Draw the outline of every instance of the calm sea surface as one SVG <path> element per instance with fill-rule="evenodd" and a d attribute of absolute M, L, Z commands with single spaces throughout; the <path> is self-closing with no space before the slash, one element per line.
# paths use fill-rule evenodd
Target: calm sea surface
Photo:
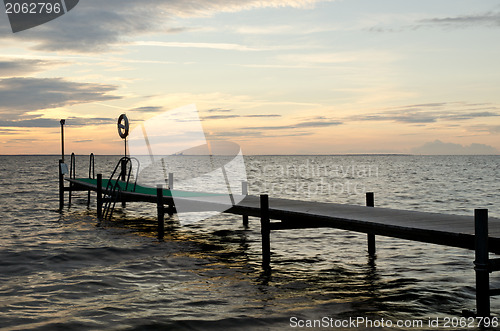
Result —
<path fill-rule="evenodd" d="M 87 207 L 87 192 L 74 192 L 72 206 L 58 213 L 57 156 L 0 156 L 0 330 L 52 330 L 57 329 L 110 330 L 175 329 L 206 330 L 233 329 L 278 330 L 291 328 L 291 321 L 321 319 L 343 320 L 360 317 L 376 320 L 423 320 L 425 330 L 429 318 L 460 317 L 463 309 L 475 309 L 473 252 L 465 250 L 381 237 L 377 237 L 377 258 L 372 262 L 366 254 L 366 235 L 331 229 L 292 230 L 271 233 L 272 273 L 267 275 L 260 268 L 260 228 L 258 219 L 250 219 L 250 227 L 245 230 L 239 216 L 222 214 L 198 223 L 182 226 L 175 219 L 168 223 L 166 238 L 160 242 L 155 236 L 156 206 L 131 202 L 125 209 L 117 208 L 112 222 L 98 222 L 95 213 L 95 195 Z M 366 190 L 375 192 L 375 206 L 466 215 L 472 215 L 474 208 L 488 208 L 491 216 L 500 217 L 500 156 L 371 156 L 245 156 L 250 194 L 268 193 L 272 196 L 364 205 Z M 96 170 L 108 177 L 119 156 L 96 156 Z M 77 156 L 77 176 L 84 177 L 88 175 L 88 156 Z M 500 299 L 492 298 L 492 314 L 500 315 Z M 500 272 L 491 274 L 491 287 L 500 287 Z"/>

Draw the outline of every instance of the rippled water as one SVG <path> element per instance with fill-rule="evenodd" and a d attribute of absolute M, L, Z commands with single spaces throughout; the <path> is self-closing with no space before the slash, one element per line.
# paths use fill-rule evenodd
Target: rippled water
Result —
<path fill-rule="evenodd" d="M 112 222 L 97 222 L 94 197 L 87 208 L 87 192 L 74 193 L 72 206 L 58 213 L 57 156 L 0 156 L 0 330 L 94 329 L 99 330 L 181 329 L 287 329 L 292 315 L 302 319 L 365 317 L 376 319 L 427 319 L 431 317 L 460 317 L 462 309 L 475 309 L 473 252 L 459 249 L 381 237 L 377 237 L 377 257 L 374 261 L 366 255 L 366 235 L 331 229 L 288 230 L 272 233 L 272 273 L 266 274 L 260 269 L 260 229 L 258 219 L 250 219 L 250 227 L 245 229 L 239 216 L 222 214 L 198 223 L 182 226 L 174 219 L 167 223 L 167 234 L 162 242 L 154 237 L 156 206 L 130 202 L 125 209 L 117 208 Z M 375 206 L 470 215 L 474 208 L 489 208 L 490 215 L 499 217 L 500 157 L 493 156 L 245 156 L 250 194 L 268 193 L 273 196 L 320 201 L 363 204 L 365 191 L 375 191 Z M 96 170 L 108 176 L 119 157 L 96 156 Z M 88 156 L 78 156 L 77 175 L 84 177 L 88 171 Z M 500 287 L 500 273 L 493 273 L 490 280 L 492 287 Z M 492 298 L 492 314 L 500 313 L 500 300 Z"/>

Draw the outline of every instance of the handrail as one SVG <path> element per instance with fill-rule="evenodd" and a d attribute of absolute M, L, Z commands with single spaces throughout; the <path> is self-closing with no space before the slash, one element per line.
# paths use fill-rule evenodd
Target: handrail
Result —
<path fill-rule="evenodd" d="M 104 219 L 111 219 L 114 209 L 115 205 L 121 194 L 122 188 L 119 183 L 120 179 L 125 182 L 125 186 L 124 190 L 127 190 L 132 172 L 132 160 L 135 160 L 137 163 L 137 169 L 135 177 L 133 191 L 135 192 L 136 187 L 137 183 L 137 178 L 139 171 L 140 163 L 138 159 L 124 156 L 118 162 L 107 183 L 106 188 L 104 192 L 108 198 L 106 202 L 104 208 L 105 212 Z M 121 168 L 120 172 L 117 176 L 117 171 L 120 166 Z M 130 164 L 127 174 L 127 166 L 129 162 Z M 113 180 L 116 176 L 116 178 L 113 184 Z"/>
<path fill-rule="evenodd" d="M 91 179 L 95 179 L 95 167 L 94 154 L 92 153 L 90 154 L 89 167 L 89 178 Z"/>
<path fill-rule="evenodd" d="M 70 163 L 70 178 L 73 179 L 76 177 L 76 158 L 74 153 L 71 154 Z M 73 183 L 70 183 L 69 187 L 68 200 L 68 204 L 71 205 L 72 199 L 72 193 Z"/>

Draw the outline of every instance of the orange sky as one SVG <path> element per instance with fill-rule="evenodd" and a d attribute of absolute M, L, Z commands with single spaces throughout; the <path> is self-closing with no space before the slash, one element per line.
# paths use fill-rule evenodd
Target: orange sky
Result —
<path fill-rule="evenodd" d="M 122 112 L 129 116 L 132 128 L 161 113 L 184 105 L 196 104 L 207 138 L 230 140 L 240 144 L 244 154 L 420 153 L 498 154 L 500 149 L 500 77 L 498 73 L 500 46 L 490 41 L 498 39 L 500 12 L 496 1 L 385 1 L 375 4 L 371 1 L 272 0 L 265 2 L 250 0 L 236 2 L 216 1 L 197 6 L 167 1 L 142 2 L 123 8 L 113 1 L 88 0 L 57 19 L 22 32 L 12 33 L 8 19 L 0 20 L 1 55 L 0 60 L 0 154 L 60 154 L 59 118 L 66 118 L 66 151 L 81 154 L 120 154 L 123 146 L 116 129 L 116 120 Z"/>

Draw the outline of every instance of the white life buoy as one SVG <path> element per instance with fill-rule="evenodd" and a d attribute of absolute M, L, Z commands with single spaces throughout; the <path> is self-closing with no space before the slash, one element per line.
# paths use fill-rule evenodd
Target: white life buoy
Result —
<path fill-rule="evenodd" d="M 121 114 L 118 119 L 118 124 L 117 122 L 119 136 L 123 139 L 124 139 L 128 136 L 129 130 L 129 122 L 127 117 L 125 114 Z M 123 124 L 122 122 L 123 120 Z"/>

